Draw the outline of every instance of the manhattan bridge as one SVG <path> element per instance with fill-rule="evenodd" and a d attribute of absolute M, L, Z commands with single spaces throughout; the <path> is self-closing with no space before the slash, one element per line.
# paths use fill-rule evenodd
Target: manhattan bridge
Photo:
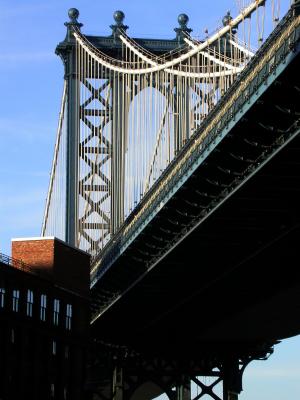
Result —
<path fill-rule="evenodd" d="M 64 85 L 52 168 L 41 236 L 55 236 L 91 254 L 91 326 L 95 356 L 89 365 L 88 386 L 92 399 L 149 400 L 163 394 L 171 400 L 236 400 L 242 389 L 242 374 L 251 360 L 266 360 L 279 341 L 300 333 L 300 272 L 297 266 L 298 255 L 300 187 L 300 75 L 299 71 L 300 1 L 292 1 L 286 16 L 280 17 L 280 0 L 236 1 L 239 9 L 237 15 L 226 14 L 215 31 L 201 38 L 193 37 L 187 14 L 179 14 L 175 37 L 168 39 L 130 38 L 123 11 L 116 10 L 110 36 L 86 36 L 77 9 L 70 9 L 66 38 L 55 48 L 64 65 Z"/>

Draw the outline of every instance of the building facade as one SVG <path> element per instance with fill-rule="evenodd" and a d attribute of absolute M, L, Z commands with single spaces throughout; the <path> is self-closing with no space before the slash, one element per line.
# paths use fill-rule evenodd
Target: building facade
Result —
<path fill-rule="evenodd" d="M 28 398 L 34 400 L 59 399 L 63 400 L 70 399 L 75 400 L 84 398 L 85 369 L 89 336 L 89 256 L 85 253 L 69 246 L 55 238 L 17 239 L 12 241 L 12 258 L 0 255 L 0 400 L 9 400 Z"/>

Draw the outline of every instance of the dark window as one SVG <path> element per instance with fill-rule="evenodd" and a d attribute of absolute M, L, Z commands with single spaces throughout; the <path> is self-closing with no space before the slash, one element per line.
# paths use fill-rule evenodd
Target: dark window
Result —
<path fill-rule="evenodd" d="M 11 343 L 15 343 L 15 331 L 13 327 L 11 330 Z"/>
<path fill-rule="evenodd" d="M 4 308 L 5 294 L 5 288 L 1 287 L 0 290 L 0 308 Z"/>
<path fill-rule="evenodd" d="M 55 384 L 53 383 L 51 383 L 50 388 L 50 395 L 53 399 L 55 396 Z"/>
<path fill-rule="evenodd" d="M 65 359 L 68 359 L 69 357 L 69 350 L 70 352 L 69 347 L 67 344 L 65 347 L 65 353 L 64 351 Z"/>

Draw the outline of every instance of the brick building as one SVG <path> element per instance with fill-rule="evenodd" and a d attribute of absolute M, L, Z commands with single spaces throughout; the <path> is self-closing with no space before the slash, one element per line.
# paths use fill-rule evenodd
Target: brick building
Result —
<path fill-rule="evenodd" d="M 88 343 L 89 311 L 89 256 L 85 253 L 69 246 L 56 238 L 34 238 L 32 239 L 16 239 L 12 241 L 12 259 L 0 254 L 0 400 L 13 400 L 23 398 L 34 400 L 61 399 L 82 400 L 84 396 L 85 363 Z"/>

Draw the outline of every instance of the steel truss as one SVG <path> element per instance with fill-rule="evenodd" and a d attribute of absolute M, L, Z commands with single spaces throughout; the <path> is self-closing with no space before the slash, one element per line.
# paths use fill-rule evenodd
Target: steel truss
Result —
<path fill-rule="evenodd" d="M 84 176 L 79 177 L 79 184 L 78 188 L 79 194 L 84 201 L 83 214 L 79 216 L 78 241 L 82 237 L 87 241 L 96 252 L 102 248 L 103 242 L 110 233 L 110 215 L 102 208 L 102 204 L 110 197 L 111 189 L 111 178 L 103 172 L 105 164 L 110 162 L 112 155 L 110 138 L 105 137 L 103 133 L 104 129 L 111 120 L 111 107 L 108 96 L 102 95 L 105 90 L 110 91 L 110 83 L 107 79 L 97 90 L 86 78 L 80 82 L 89 90 L 90 95 L 80 106 L 80 120 L 89 129 L 87 137 L 81 136 L 79 146 L 79 158 L 91 168 Z M 98 238 L 95 238 L 94 232 L 101 229 L 105 233 Z M 98 125 L 87 117 L 97 117 L 102 119 Z M 95 138 L 99 141 L 97 146 L 91 146 L 89 142 Z M 88 221 L 92 214 L 97 214 L 92 223 Z M 96 107 L 95 100 L 98 101 L 100 107 Z M 94 105 L 91 109 L 90 106 L 94 101 Z M 95 184 L 95 177 L 98 178 Z M 103 184 L 99 184 L 99 179 Z M 96 196 L 97 200 L 93 200 Z"/>
<path fill-rule="evenodd" d="M 265 344 L 252 349 L 250 354 L 243 357 L 223 355 L 197 357 L 197 360 L 168 360 L 157 357 L 152 359 L 144 357 L 119 346 L 115 348 L 103 346 L 97 347 L 92 351 L 95 355 L 90 365 L 88 380 L 89 398 L 93 400 L 149 400 L 161 394 L 165 394 L 169 400 L 197 400 L 201 399 L 228 400 L 237 400 L 242 388 L 242 378 L 246 367 L 252 360 L 266 360 L 273 352 L 272 345 Z"/>

